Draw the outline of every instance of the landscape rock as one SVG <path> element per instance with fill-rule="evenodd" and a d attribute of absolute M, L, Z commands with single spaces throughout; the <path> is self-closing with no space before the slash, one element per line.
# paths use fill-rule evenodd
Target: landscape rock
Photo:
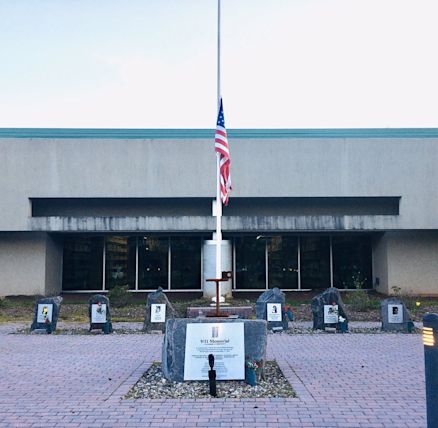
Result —
<path fill-rule="evenodd" d="M 33 321 L 31 327 L 31 332 L 44 333 L 50 334 L 56 330 L 62 298 L 60 295 L 55 297 L 47 297 L 39 299 L 35 304 L 35 308 Z"/>
<path fill-rule="evenodd" d="M 166 326 L 166 331 L 163 342 L 162 353 L 162 368 L 163 374 L 166 379 L 171 381 L 182 382 L 184 379 L 184 373 L 185 351 L 187 324 L 200 323 L 244 323 L 244 346 L 245 358 L 254 361 L 266 361 L 267 331 L 267 322 L 262 320 L 224 319 L 213 318 L 177 319 L 167 319 Z"/>
<path fill-rule="evenodd" d="M 267 328 L 270 330 L 277 331 L 288 330 L 288 320 L 286 315 L 284 311 L 285 303 L 285 294 L 278 288 L 274 288 L 266 291 L 260 295 L 256 302 L 256 319 L 267 320 L 267 303 L 280 304 L 281 321 L 267 321 Z"/>
<path fill-rule="evenodd" d="M 413 328 L 413 322 L 411 316 L 404 303 L 399 299 L 395 297 L 391 297 L 381 301 L 380 312 L 382 324 L 382 331 L 391 331 L 412 332 Z"/>
<path fill-rule="evenodd" d="M 333 287 L 327 289 L 323 292 L 312 298 L 311 305 L 313 317 L 313 329 L 318 329 L 325 330 L 326 327 L 331 326 L 336 326 L 338 329 L 338 325 L 330 324 L 326 324 L 324 321 L 324 306 L 334 304 L 338 305 L 338 314 L 345 319 L 345 322 L 348 323 L 348 317 L 346 313 L 345 308 L 338 289 Z"/>
<path fill-rule="evenodd" d="M 145 317 L 143 327 L 143 331 L 148 332 L 156 331 L 158 330 L 164 333 L 166 325 L 166 320 L 176 318 L 176 311 L 172 305 L 163 291 L 163 290 L 160 286 L 156 291 L 151 293 L 147 295 L 146 310 Z M 152 322 L 151 319 L 152 310 L 152 306 L 157 304 L 165 304 L 165 318 L 163 317 L 164 322 Z"/>
<path fill-rule="evenodd" d="M 110 304 L 109 299 L 103 295 L 97 294 L 92 296 L 89 300 L 89 309 L 90 331 L 96 329 L 102 330 L 105 334 L 112 333 L 113 330 L 111 319 Z M 93 321 L 93 305 L 98 305 L 101 312 L 97 313 L 95 318 Z M 100 318 L 105 321 L 101 322 L 97 322 L 97 318 Z"/>

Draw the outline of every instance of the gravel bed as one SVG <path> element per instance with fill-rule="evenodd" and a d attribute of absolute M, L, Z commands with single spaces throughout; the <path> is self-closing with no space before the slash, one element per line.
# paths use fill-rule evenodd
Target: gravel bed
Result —
<path fill-rule="evenodd" d="M 422 332 L 422 323 L 418 322 L 414 323 L 415 327 L 412 333 L 382 331 L 381 326 L 381 322 L 360 322 L 354 321 L 349 323 L 349 329 L 348 334 L 354 334 L 358 333 L 363 334 L 413 334 Z M 334 331 L 328 330 L 322 330 L 318 329 L 314 331 L 312 327 L 313 323 L 304 321 L 305 322 L 289 322 L 289 329 L 283 333 L 294 335 L 295 334 L 334 334 Z M 338 332 L 337 334 L 343 334 Z"/>
<path fill-rule="evenodd" d="M 156 362 L 148 369 L 128 393 L 125 397 L 127 399 L 140 399 L 185 398 L 210 398 L 208 381 L 198 381 L 176 382 L 168 381 L 162 376 L 161 363 Z M 282 373 L 278 365 L 275 361 L 267 361 L 265 364 L 265 374 L 266 380 L 259 380 L 256 386 L 247 385 L 245 381 L 217 381 L 217 398 L 279 398 L 296 397 L 296 394 L 287 380 Z"/>

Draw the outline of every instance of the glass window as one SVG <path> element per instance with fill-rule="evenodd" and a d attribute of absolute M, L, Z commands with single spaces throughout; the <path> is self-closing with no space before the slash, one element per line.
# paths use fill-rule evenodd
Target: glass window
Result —
<path fill-rule="evenodd" d="M 144 236 L 144 237 L 139 238 L 138 259 L 139 266 L 138 271 L 139 278 L 138 283 L 138 289 L 156 289 L 161 286 L 164 289 L 168 289 L 168 258 L 169 238 L 157 238 Z"/>
<path fill-rule="evenodd" d="M 136 237 L 110 236 L 105 238 L 105 288 L 109 290 L 117 286 L 123 286 L 127 285 L 131 289 L 135 289 L 135 282 L 136 250 Z"/>
<path fill-rule="evenodd" d="M 198 237 L 172 237 L 170 241 L 171 249 L 171 289 L 201 289 L 201 246 L 202 240 Z"/>
<path fill-rule="evenodd" d="M 369 236 L 358 235 L 344 236 L 336 236 L 332 238 L 333 270 L 333 283 L 336 288 L 346 288 L 353 289 L 359 286 L 363 288 L 372 288 L 372 257 L 371 240 Z"/>
<path fill-rule="evenodd" d="M 260 237 L 237 237 L 235 239 L 236 261 L 236 287 L 239 289 L 266 289 L 266 238 Z"/>
<path fill-rule="evenodd" d="M 323 289 L 331 287 L 330 272 L 330 242 L 329 237 L 321 237 L 314 236 L 310 237 L 300 237 L 300 257 L 301 289 Z"/>
<path fill-rule="evenodd" d="M 298 289 L 298 239 L 295 237 L 279 237 L 272 237 L 267 239 L 268 263 L 268 278 L 269 288 Z"/>
<path fill-rule="evenodd" d="M 104 237 L 67 237 L 64 239 L 63 262 L 63 290 L 101 290 L 103 286 L 103 249 Z"/>

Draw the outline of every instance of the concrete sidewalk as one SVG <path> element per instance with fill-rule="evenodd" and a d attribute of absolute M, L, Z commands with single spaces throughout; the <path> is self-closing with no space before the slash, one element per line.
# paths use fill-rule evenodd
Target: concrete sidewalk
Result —
<path fill-rule="evenodd" d="M 268 358 L 275 358 L 300 397 L 292 399 L 123 400 L 124 395 L 153 361 L 160 360 L 162 336 L 156 335 L 4 335 L 0 335 L 0 427 L 137 427 L 370 427 L 426 427 L 423 358 L 421 335 L 395 334 L 302 334 L 296 335 L 282 334 L 268 335 Z"/>

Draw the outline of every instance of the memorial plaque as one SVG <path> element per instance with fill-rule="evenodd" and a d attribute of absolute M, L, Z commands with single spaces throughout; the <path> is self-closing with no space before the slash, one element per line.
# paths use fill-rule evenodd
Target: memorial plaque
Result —
<path fill-rule="evenodd" d="M 324 305 L 324 323 L 327 324 L 337 324 L 339 321 L 339 309 L 338 305 Z"/>
<path fill-rule="evenodd" d="M 53 308 L 53 304 L 40 304 L 39 302 L 38 306 L 37 319 L 37 323 L 45 324 L 46 323 L 51 323 L 52 321 Z"/>
<path fill-rule="evenodd" d="M 166 304 L 152 304 L 151 306 L 151 310 L 150 319 L 151 323 L 164 323 L 166 318 Z"/>
<path fill-rule="evenodd" d="M 214 355 L 217 380 L 244 380 L 245 374 L 244 323 L 238 322 L 236 323 L 197 323 L 187 324 L 185 350 L 184 373 L 184 380 L 208 380 L 209 363 L 208 356 L 210 354 Z"/>
<path fill-rule="evenodd" d="M 279 303 L 267 303 L 267 321 L 276 321 L 280 322 L 282 321 L 282 317 L 281 304 Z"/>
<path fill-rule="evenodd" d="M 403 305 L 401 304 L 389 304 L 388 307 L 388 323 L 397 324 L 403 323 Z"/>
<path fill-rule="evenodd" d="M 92 304 L 91 307 L 91 320 L 92 324 L 97 324 L 106 323 L 107 321 L 107 305 L 105 304 L 98 303 L 96 304 Z"/>

